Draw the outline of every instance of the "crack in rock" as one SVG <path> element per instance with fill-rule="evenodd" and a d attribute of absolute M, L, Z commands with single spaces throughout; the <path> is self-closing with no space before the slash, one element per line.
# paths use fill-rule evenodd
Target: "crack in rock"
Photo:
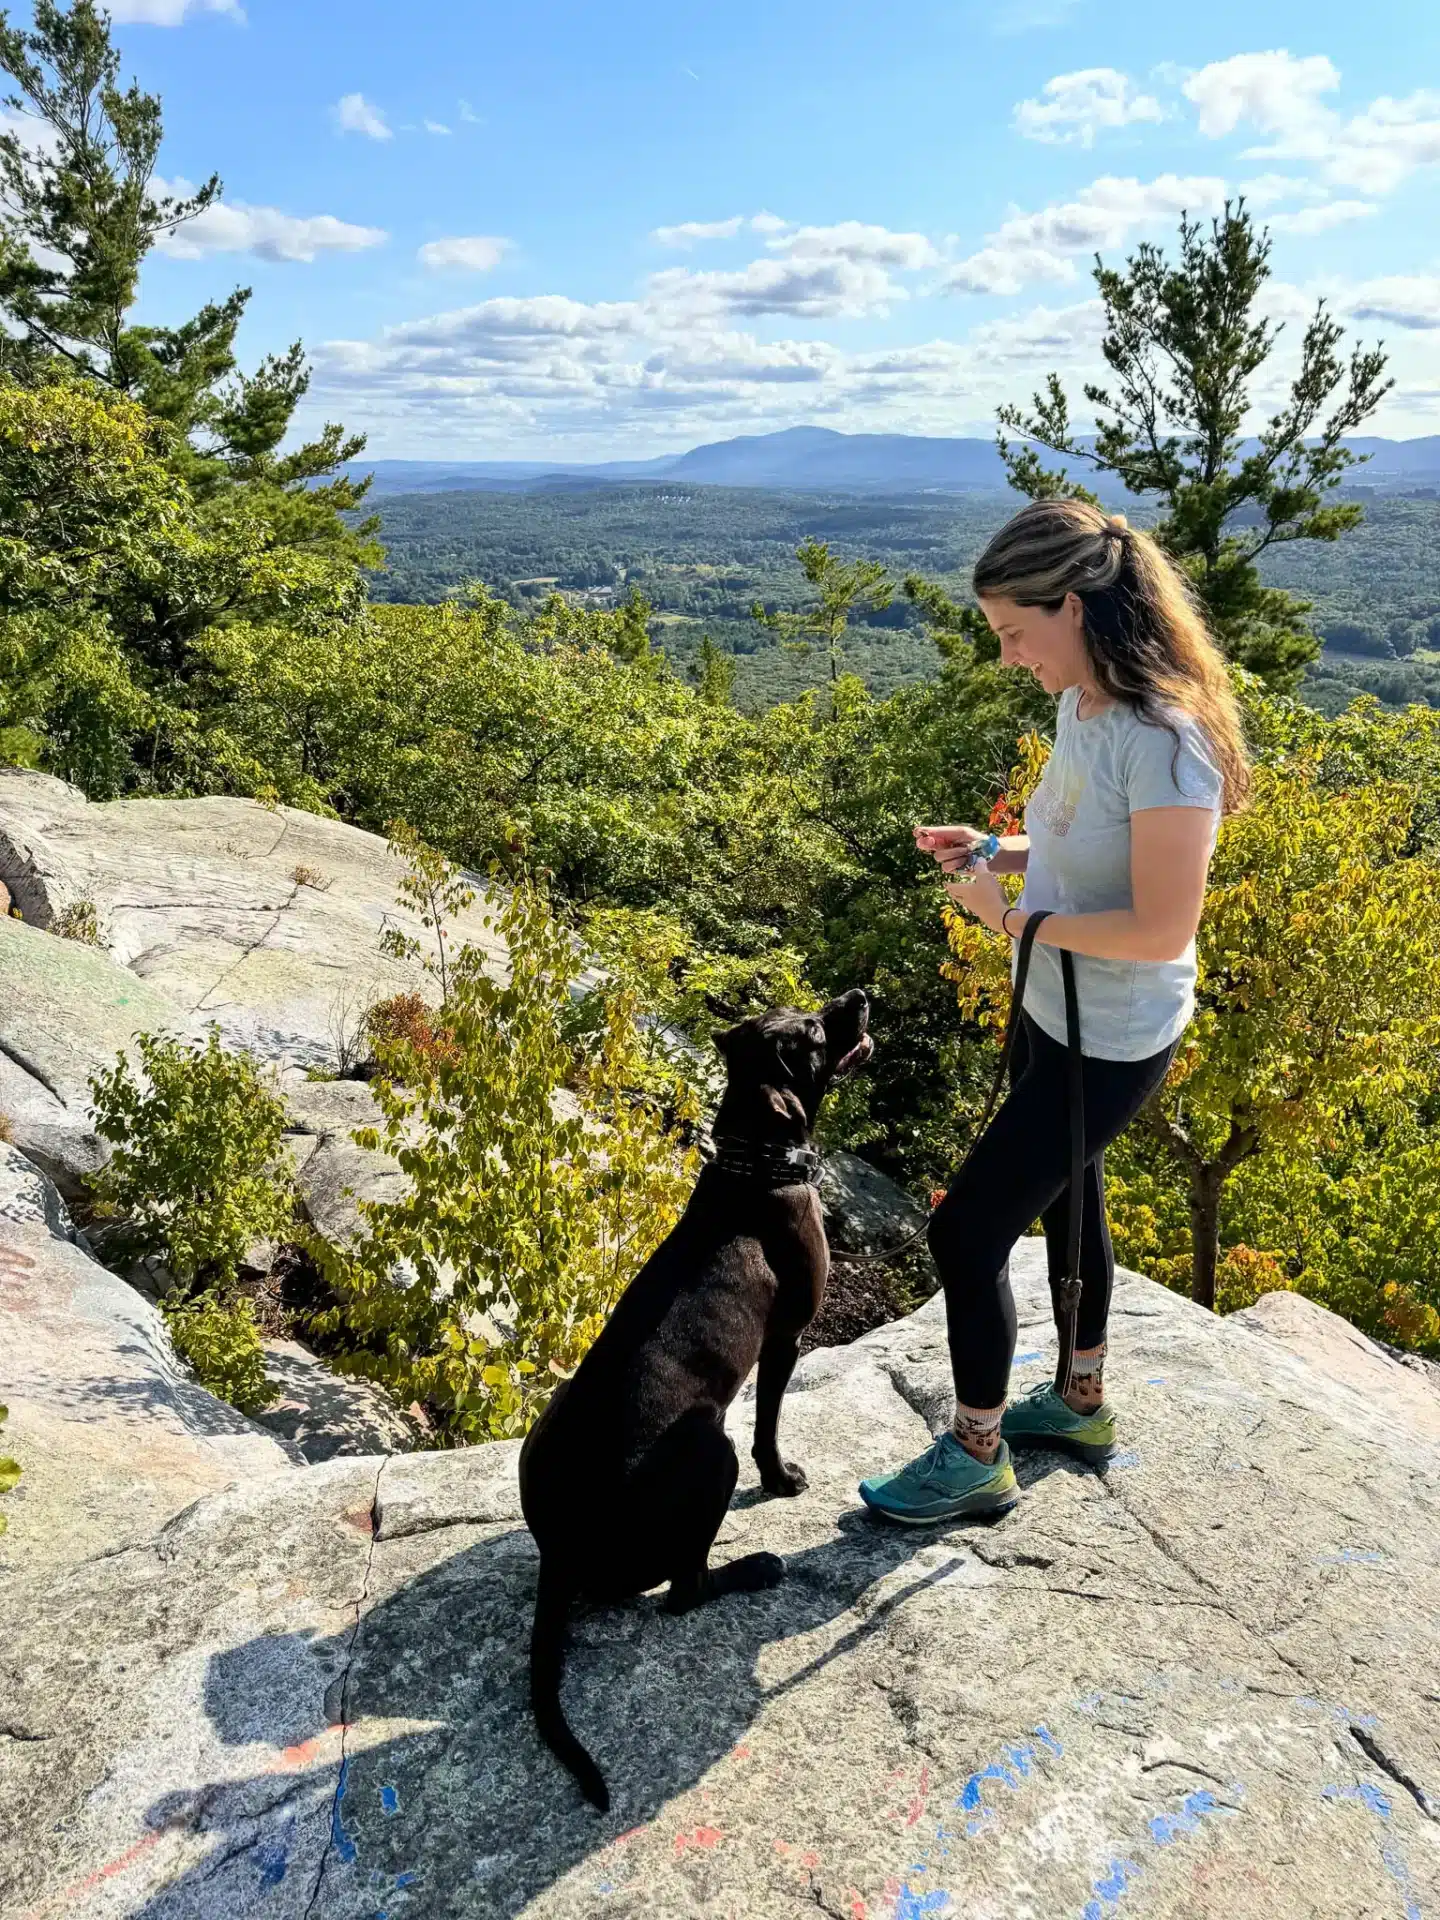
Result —
<path fill-rule="evenodd" d="M 1408 1772 L 1383 1749 L 1370 1730 L 1351 1723 L 1348 1729 L 1351 1737 L 1372 1762 L 1376 1766 L 1409 1794 L 1421 1812 L 1430 1820 L 1440 1822 L 1440 1811 L 1431 1797 Z"/>
<path fill-rule="evenodd" d="M 348 1764 L 349 1714 L 349 1691 L 355 1652 L 364 1616 L 365 1604 L 368 1599 L 378 1536 L 380 1509 L 380 1484 L 389 1461 L 388 1455 L 377 1467 L 369 1511 L 371 1529 L 369 1546 L 360 1593 L 355 1602 L 355 1619 L 346 1644 L 340 1691 L 339 1717 L 341 1733 L 340 1753 L 335 1790 L 331 1800 L 330 1817 L 314 1885 L 301 1920 L 309 1920 L 322 1891 L 331 1851 Z"/>
<path fill-rule="evenodd" d="M 68 1107 L 68 1103 L 57 1086 L 45 1073 L 41 1067 L 13 1044 L 0 1040 L 0 1053 L 21 1071 L 33 1079 L 63 1107 Z"/>
<path fill-rule="evenodd" d="M 59 1737 L 54 1731 L 37 1731 L 11 1723 L 0 1723 L 0 1739 L 8 1739 L 18 1742 L 44 1742 Z"/>
<path fill-rule="evenodd" d="M 284 914 L 295 902 L 302 890 L 303 883 L 293 883 L 289 897 L 275 910 L 270 924 L 239 956 L 206 991 L 195 1004 L 191 1011 L 198 1013 L 206 1008 L 206 1002 L 221 991 L 226 983 L 249 958 L 264 945 L 270 934 L 277 929 Z"/>

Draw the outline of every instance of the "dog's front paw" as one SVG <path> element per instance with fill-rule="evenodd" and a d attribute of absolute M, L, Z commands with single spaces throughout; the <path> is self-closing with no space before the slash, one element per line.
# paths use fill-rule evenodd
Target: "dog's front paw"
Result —
<path fill-rule="evenodd" d="M 772 1496 L 795 1497 L 807 1490 L 808 1480 L 804 1470 L 796 1464 L 777 1460 L 773 1465 L 762 1467 L 760 1476 L 763 1490 Z"/>

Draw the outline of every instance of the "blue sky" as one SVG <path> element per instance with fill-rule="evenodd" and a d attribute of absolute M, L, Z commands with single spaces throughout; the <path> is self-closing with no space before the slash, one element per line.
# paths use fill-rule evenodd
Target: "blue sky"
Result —
<path fill-rule="evenodd" d="M 1216 0 L 1200 9 L 1106 7 L 1066 0 L 841 0 L 695 0 L 382 5 L 375 0 L 117 0 L 113 13 L 127 71 L 164 97 L 166 180 L 224 176 L 226 205 L 183 233 L 147 270 L 143 304 L 153 318 L 178 317 L 240 280 L 256 289 L 243 343 L 248 357 L 302 336 L 316 364 L 310 412 L 368 432 L 375 456 L 629 458 L 806 421 L 856 431 L 989 432 L 998 401 L 1023 398 L 1052 365 L 1075 391 L 1097 364 L 1098 321 L 1087 268 L 1097 246 L 1111 260 L 1245 185 L 1276 234 L 1270 304 L 1292 338 L 1321 293 L 1361 338 L 1385 337 L 1398 381 L 1378 428 L 1400 436 L 1440 430 L 1440 9 L 1428 0 Z"/>

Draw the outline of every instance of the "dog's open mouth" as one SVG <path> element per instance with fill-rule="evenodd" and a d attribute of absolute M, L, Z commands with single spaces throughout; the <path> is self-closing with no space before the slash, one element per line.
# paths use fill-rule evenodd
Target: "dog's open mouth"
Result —
<path fill-rule="evenodd" d="M 873 1042 L 868 1033 L 862 1035 L 857 1044 L 842 1056 L 835 1069 L 836 1077 L 844 1077 L 866 1063 L 874 1052 Z"/>

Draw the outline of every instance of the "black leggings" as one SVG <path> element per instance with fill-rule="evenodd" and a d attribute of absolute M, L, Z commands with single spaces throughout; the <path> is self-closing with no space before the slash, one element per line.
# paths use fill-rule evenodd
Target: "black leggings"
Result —
<path fill-rule="evenodd" d="M 927 1236 L 946 1295 L 948 1335 L 958 1403 L 975 1408 L 994 1408 L 1006 1398 L 1016 1339 L 1016 1312 L 1007 1269 L 1012 1248 L 1038 1217 L 1043 1221 L 1052 1291 L 1066 1270 L 1070 1147 L 1067 1050 L 1023 1014 L 1011 1068 L 1010 1091 L 931 1219 Z M 1077 1348 L 1088 1351 L 1104 1341 L 1114 1274 L 1114 1260 L 1104 1202 L 1103 1150 L 1122 1133 L 1165 1077 L 1174 1047 L 1140 1061 L 1083 1060 L 1086 1166 L 1080 1265 L 1083 1286 L 1077 1321 Z"/>

